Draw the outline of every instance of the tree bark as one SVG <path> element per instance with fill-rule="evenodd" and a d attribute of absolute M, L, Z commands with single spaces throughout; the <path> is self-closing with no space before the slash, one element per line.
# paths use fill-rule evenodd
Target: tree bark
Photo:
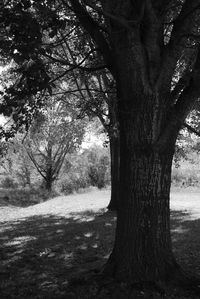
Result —
<path fill-rule="evenodd" d="M 120 280 L 133 283 L 140 281 L 153 281 L 168 280 L 172 273 L 175 271 L 176 263 L 173 257 L 170 234 L 170 220 L 169 197 L 171 178 L 171 166 L 173 154 L 170 152 L 159 153 L 149 148 L 145 150 L 143 147 L 130 151 L 124 143 L 121 143 L 122 148 L 121 153 L 121 165 L 120 196 L 118 212 L 116 235 L 114 248 L 107 265 L 107 269 L 111 270 L 114 277 Z"/>
<path fill-rule="evenodd" d="M 120 170 L 118 210 L 117 224 L 114 248 L 108 261 L 105 267 L 105 273 L 112 275 L 115 279 L 129 283 L 167 281 L 172 278 L 172 273 L 178 273 L 179 267 L 176 262 L 173 255 L 170 233 L 170 215 L 169 202 L 171 179 L 171 169 L 176 137 L 174 135 L 167 147 L 157 146 L 155 134 L 158 136 L 162 122 L 158 122 L 155 116 L 158 109 L 153 103 L 156 97 L 143 94 L 137 89 L 137 94 L 146 104 L 139 107 L 139 113 L 135 111 L 135 103 L 139 103 L 139 98 L 134 101 L 128 100 L 120 111 L 119 115 L 120 135 Z"/>
<path fill-rule="evenodd" d="M 111 166 L 111 198 L 109 204 L 107 208 L 112 211 L 117 211 L 118 206 L 119 194 L 119 178 L 120 156 L 119 145 L 120 147 L 119 141 L 119 137 L 117 136 L 114 136 L 110 137 L 110 146 Z"/>
<path fill-rule="evenodd" d="M 49 193 L 50 192 L 52 191 L 52 181 L 50 180 L 46 180 L 45 183 L 45 191 L 46 189 Z"/>
<path fill-rule="evenodd" d="M 53 180 L 54 182 L 52 175 L 52 170 L 50 167 L 48 170 L 47 168 L 45 179 L 45 189 L 49 192 L 53 191 L 52 190 Z"/>

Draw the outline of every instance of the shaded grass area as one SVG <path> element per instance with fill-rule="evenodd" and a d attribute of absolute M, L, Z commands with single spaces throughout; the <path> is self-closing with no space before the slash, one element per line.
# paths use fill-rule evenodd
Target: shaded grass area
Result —
<path fill-rule="evenodd" d="M 115 221 L 115 216 L 107 213 L 99 212 L 95 216 L 93 212 L 88 211 L 81 213 L 72 213 L 69 218 L 59 217 L 55 217 L 51 215 L 30 217 L 23 221 L 6 222 L 1 225 L 0 239 L 1 243 L 0 249 L 1 261 L 0 275 L 1 287 L 0 298 L 70 298 L 68 292 L 68 283 L 71 278 L 80 276 L 82 272 L 86 270 L 91 271 L 102 266 L 105 262 L 112 246 Z"/>
<path fill-rule="evenodd" d="M 0 277 L 1 286 L 0 293 L 0 299 L 6 299 L 41 298 L 48 299 L 52 298 L 59 299 L 64 298 L 68 299 L 105 298 L 121 299 L 130 298 L 163 298 L 157 294 L 147 297 L 144 292 L 138 292 L 129 297 L 114 286 L 110 291 L 105 289 L 98 293 L 98 285 L 91 279 L 98 269 L 100 269 L 106 261 L 112 248 L 113 243 L 116 218 L 115 213 L 106 213 L 103 209 L 96 213 L 89 211 L 78 213 L 71 213 L 68 218 L 49 215 L 41 216 L 34 216 L 22 220 L 6 222 L 2 223 L 0 230 L 0 254 L 1 258 Z M 191 221 L 187 213 L 181 211 L 177 212 L 172 212 L 172 220 L 171 224 L 174 249 L 175 254 L 180 263 L 189 271 L 200 274 L 200 255 L 199 251 L 200 237 L 200 220 L 195 220 Z M 198 298 L 193 294 L 174 290 L 164 298 Z"/>
<path fill-rule="evenodd" d="M 190 272 L 195 274 L 200 275 L 200 219 L 195 219 L 197 220 L 190 219 L 190 214 L 185 211 L 175 211 L 177 212 L 172 211 L 171 216 L 171 230 L 173 246 L 174 252 L 178 261 L 184 268 Z"/>
<path fill-rule="evenodd" d="M 0 188 L 0 206 L 5 206 L 10 205 L 18 207 L 26 207 L 40 203 L 58 195 L 55 191 L 52 191 L 51 193 L 40 188 L 26 188 L 28 189 L 22 188 L 10 188 L 6 189 L 4 188 Z"/>

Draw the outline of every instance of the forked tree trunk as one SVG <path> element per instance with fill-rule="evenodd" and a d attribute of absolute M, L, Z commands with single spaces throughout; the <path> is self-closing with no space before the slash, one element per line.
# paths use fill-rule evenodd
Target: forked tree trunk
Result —
<path fill-rule="evenodd" d="M 170 217 L 169 200 L 171 180 L 171 168 L 175 144 L 175 140 L 163 149 L 152 144 L 153 129 L 152 116 L 154 112 L 153 105 L 147 103 L 151 101 L 147 97 L 144 109 L 141 115 L 134 114 L 134 109 L 131 113 L 131 102 L 128 102 L 127 113 L 121 113 L 120 126 L 120 195 L 118 203 L 118 211 L 117 224 L 114 248 L 106 266 L 105 271 L 112 275 L 116 279 L 132 283 L 137 282 L 161 281 L 165 281 L 169 279 L 178 267 L 173 256 L 170 232 Z"/>
<path fill-rule="evenodd" d="M 120 153 L 119 148 L 120 144 L 119 143 L 119 138 L 114 136 L 113 135 L 110 139 L 110 146 L 111 166 L 111 198 L 108 206 L 108 210 L 115 211 L 117 210 L 119 197 L 119 173 L 120 161 L 119 157 Z"/>

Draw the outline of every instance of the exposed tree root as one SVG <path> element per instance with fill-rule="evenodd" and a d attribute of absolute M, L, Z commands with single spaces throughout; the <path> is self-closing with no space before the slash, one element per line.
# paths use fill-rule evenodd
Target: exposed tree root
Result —
<path fill-rule="evenodd" d="M 104 294 L 107 294 L 108 298 L 124 298 L 129 299 L 146 298 L 171 298 L 171 296 L 175 296 L 177 298 L 182 298 L 182 293 L 184 297 L 186 291 L 190 295 L 195 297 L 196 296 L 200 297 L 200 278 L 191 275 L 187 273 L 180 267 L 176 265 L 175 271 L 172 271 L 170 276 L 164 281 L 142 281 L 126 282 L 115 279 L 112 272 L 107 273 L 109 272 L 99 271 L 99 268 L 91 271 L 87 271 L 78 277 L 71 280 L 70 285 L 73 287 L 71 288 L 78 287 L 94 285 L 96 290 L 95 294 L 95 298 L 104 298 Z"/>
<path fill-rule="evenodd" d="M 153 281 L 142 281 L 140 282 L 131 284 L 131 288 L 137 290 L 144 292 L 146 291 L 149 292 L 153 292 L 157 293 L 162 296 L 164 296 L 166 292 L 164 288 L 159 285 L 160 284 Z"/>
<path fill-rule="evenodd" d="M 106 292 L 111 295 L 110 296 L 109 298 L 120 298 L 127 298 L 125 299 L 131 298 L 135 298 L 133 299 L 140 298 L 162 298 L 166 294 L 164 288 L 163 290 L 160 286 L 153 282 L 143 282 L 132 284 L 132 285 L 124 283 L 120 283 L 113 280 L 109 280 L 111 281 L 104 282 L 104 284 L 100 284 L 97 291 L 96 296 L 97 298 L 101 298 L 101 295 Z"/>
<path fill-rule="evenodd" d="M 144 281 L 124 282 L 114 278 L 113 267 L 107 267 L 106 271 L 102 271 L 102 273 L 98 275 L 98 284 L 99 286 L 98 293 L 102 293 L 101 292 L 104 288 L 111 289 L 113 288 L 118 289 L 123 292 L 123 290 L 129 294 L 127 298 L 162 298 L 165 296 L 172 294 L 176 294 L 180 299 L 179 295 L 186 292 L 196 296 L 200 297 L 200 278 L 184 271 L 178 264 L 175 264 L 175 269 L 169 273 L 169 276 L 165 279 L 157 281 Z M 143 294 L 143 296 L 141 297 L 138 295 L 133 296 L 130 294 L 135 294 L 135 292 L 138 294 Z"/>

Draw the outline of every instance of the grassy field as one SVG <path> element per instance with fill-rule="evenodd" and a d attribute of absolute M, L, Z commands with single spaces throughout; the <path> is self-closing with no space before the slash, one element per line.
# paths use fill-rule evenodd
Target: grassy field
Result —
<path fill-rule="evenodd" d="M 103 290 L 97 295 L 97 284 L 89 279 L 96 273 L 96 269 L 100 269 L 108 257 L 113 244 L 116 217 L 114 213 L 106 213 L 106 207 L 109 201 L 110 190 L 99 191 L 94 189 L 86 193 L 54 198 L 40 204 L 24 208 L 5 206 L 0 206 L 0 254 L 1 258 L 0 277 L 1 284 L 0 299 L 28 298 L 59 299 L 64 298 L 68 299 L 105 298 L 128 298 L 127 296 L 123 297 L 114 289 L 110 290 L 111 296 L 108 290 Z M 200 240 L 200 190 L 186 189 L 179 190 L 173 189 L 171 196 L 172 221 L 171 226 L 174 252 L 180 264 L 189 271 L 200 275 L 200 254 L 199 250 Z M 164 298 L 199 298 L 190 293 L 177 291 L 169 294 Z M 157 293 L 150 298 L 161 298 Z M 145 298 L 142 293 L 136 298 Z"/>

